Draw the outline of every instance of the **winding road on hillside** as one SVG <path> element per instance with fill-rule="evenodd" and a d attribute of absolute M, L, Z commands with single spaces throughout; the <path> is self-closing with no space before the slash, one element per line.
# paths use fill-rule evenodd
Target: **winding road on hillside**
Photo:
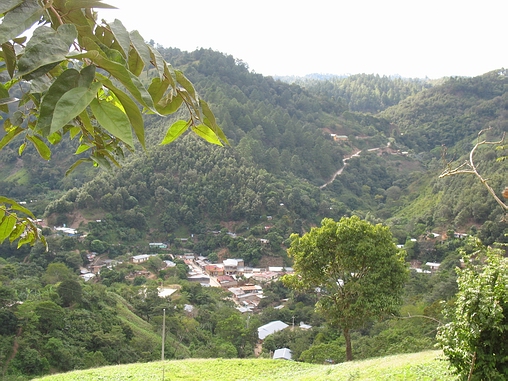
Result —
<path fill-rule="evenodd" d="M 343 160 L 343 166 L 336 172 L 334 174 L 330 180 L 324 184 L 319 187 L 321 189 L 325 188 L 325 187 L 333 182 L 336 178 L 338 176 L 342 173 L 348 162 L 352 157 L 356 157 L 359 156 L 362 151 L 360 150 L 358 151 L 357 151 L 353 154 L 349 156 L 346 156 Z"/>

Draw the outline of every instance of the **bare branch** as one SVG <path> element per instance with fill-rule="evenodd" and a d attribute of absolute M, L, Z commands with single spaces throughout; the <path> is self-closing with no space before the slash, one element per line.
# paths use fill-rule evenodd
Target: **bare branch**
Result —
<path fill-rule="evenodd" d="M 503 143 L 505 139 L 505 133 L 503 133 L 501 140 L 492 142 L 490 141 L 480 139 L 481 135 L 491 128 L 486 129 L 482 130 L 478 133 L 478 140 L 477 142 L 470 152 L 468 161 L 466 161 L 459 166 L 455 168 L 448 167 L 439 177 L 440 178 L 448 176 L 452 176 L 458 174 L 472 174 L 476 176 L 486 188 L 495 200 L 502 208 L 505 212 L 508 212 L 508 205 L 503 202 L 496 194 L 485 178 L 479 173 L 474 162 L 474 154 L 477 149 L 482 145 L 499 145 Z"/>

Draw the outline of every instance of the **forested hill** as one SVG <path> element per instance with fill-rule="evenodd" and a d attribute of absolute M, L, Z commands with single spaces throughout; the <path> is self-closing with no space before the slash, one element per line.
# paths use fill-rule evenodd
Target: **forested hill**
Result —
<path fill-rule="evenodd" d="M 508 108 L 508 70 L 500 69 L 472 78 L 450 78 L 441 85 L 419 93 L 382 112 L 381 116 L 387 118 L 398 127 L 401 133 L 400 139 L 403 144 L 418 152 L 428 152 L 437 147 L 445 146 L 452 147 L 463 140 L 469 141 L 476 136 L 481 129 L 492 128 L 491 133 L 499 134 L 508 130 L 507 112 Z"/>
<path fill-rule="evenodd" d="M 169 146 L 157 147 L 168 122 L 151 115 L 146 118 L 148 150 L 129 155 L 120 171 L 94 173 L 92 182 L 90 168 L 65 179 L 63 174 L 70 164 L 64 159 L 38 165 L 35 153 L 27 150 L 19 160 L 12 149 L 3 152 L 1 170 L 10 176 L 4 176 L 4 187 L 12 197 L 36 197 L 44 200 L 38 211 L 39 215 L 57 191 L 71 189 L 67 194 L 49 204 L 46 213 L 52 223 L 82 224 L 82 229 L 91 233 L 88 238 L 109 242 L 122 242 L 128 246 L 148 240 L 167 241 L 199 234 L 226 226 L 234 232 L 253 237 L 256 244 L 239 247 L 236 242 L 211 242 L 208 236 L 195 245 L 204 254 L 226 247 L 226 255 L 244 255 L 255 262 L 268 253 L 285 256 L 281 244 L 291 232 L 303 232 L 326 216 L 337 218 L 354 212 L 373 221 L 389 223 L 399 242 L 435 230 L 482 228 L 486 221 L 495 221 L 499 211 L 472 177 L 437 180 L 446 163 L 441 161 L 443 143 L 448 155 L 444 160 L 454 160 L 468 154 L 474 137 L 483 128 L 492 127 L 489 137 L 496 138 L 506 129 L 507 71 L 499 70 L 474 78 L 450 78 L 432 86 L 426 81 L 364 75 L 289 83 L 250 72 L 247 64 L 228 55 L 204 49 L 191 52 L 161 48 L 162 55 L 176 67 L 181 68 L 212 107 L 231 144 L 228 148 L 211 147 L 188 137 Z M 506 163 L 495 163 L 496 152 L 478 154 L 486 173 L 497 184 L 502 182 L 500 171 Z M 69 157 L 70 148 L 56 146 L 55 157 Z M 85 223 L 106 217 L 107 229 Z M 259 245 L 259 238 L 269 235 L 270 246 Z M 495 232 L 484 233 L 491 239 L 504 231 L 502 226 Z M 359 152 L 344 166 L 342 161 Z"/>

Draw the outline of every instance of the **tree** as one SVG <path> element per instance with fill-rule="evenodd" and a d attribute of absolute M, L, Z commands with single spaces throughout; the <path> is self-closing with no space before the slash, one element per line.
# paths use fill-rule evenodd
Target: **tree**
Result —
<path fill-rule="evenodd" d="M 393 313 L 401 302 L 403 287 L 408 273 L 402 252 L 398 251 L 395 245 L 389 228 L 380 224 L 373 225 L 354 216 L 349 218 L 344 217 L 338 222 L 328 218 L 323 219 L 320 227 L 313 228 L 301 237 L 295 233 L 290 236 L 291 243 L 288 253 L 294 260 L 294 274 L 285 276 L 283 280 L 286 285 L 297 290 L 318 290 L 320 296 L 316 306 L 332 326 L 342 329 L 346 344 L 346 361 L 352 360 L 352 353 L 350 331 L 360 327 L 372 319 Z"/>
<path fill-rule="evenodd" d="M 134 135 L 141 147 L 145 148 L 144 122 L 142 112 L 166 116 L 182 108 L 186 109 L 189 116 L 187 120 L 178 120 L 170 126 L 161 144 L 168 144 L 190 129 L 208 142 L 220 145 L 228 142 L 207 103 L 199 97 L 192 84 L 181 71 L 173 69 L 151 45 L 146 43 L 137 31 L 128 32 L 119 20 L 98 23 L 95 8 L 115 8 L 98 0 L 11 0 L 0 3 L 0 111 L 9 114 L 3 123 L 5 134 L 0 141 L 0 150 L 13 141 L 19 142 L 18 154 L 22 154 L 27 146 L 32 145 L 43 159 L 50 160 L 51 150 L 47 143 L 54 145 L 65 139 L 75 139 L 80 142 L 75 154 L 87 153 L 86 157 L 77 159 L 68 172 L 85 162 L 109 168 L 111 164 L 118 165 L 126 150 L 133 150 L 135 146 Z M 44 239 L 34 223 L 35 217 L 31 211 L 6 197 L 0 197 L 0 243 L 8 238 L 12 242 L 18 239 L 18 247 L 27 243 L 31 244 Z M 21 36 L 37 24 L 30 37 Z"/>
<path fill-rule="evenodd" d="M 439 328 L 437 338 L 450 362 L 461 380 L 493 380 L 506 379 L 508 375 L 508 349 L 506 345 L 508 337 L 508 259 L 503 257 L 502 250 L 482 247 L 477 239 L 476 244 L 478 249 L 473 256 L 464 256 L 466 267 L 458 270 L 458 291 L 455 304 L 446 310 L 447 317 L 451 321 Z"/>
<path fill-rule="evenodd" d="M 60 297 L 63 306 L 68 307 L 75 303 L 80 303 L 82 298 L 82 289 L 81 285 L 78 281 L 71 279 L 66 279 L 59 284 L 57 288 L 57 292 Z"/>

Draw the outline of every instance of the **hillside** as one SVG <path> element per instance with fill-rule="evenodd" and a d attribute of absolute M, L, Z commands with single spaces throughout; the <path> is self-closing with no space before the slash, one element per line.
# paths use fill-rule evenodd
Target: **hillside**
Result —
<path fill-rule="evenodd" d="M 126 365 L 71 372 L 66 374 L 49 376 L 35 379 L 41 381 L 70 381 L 74 380 L 89 381 L 94 381 L 99 378 L 104 381 L 126 379 L 135 381 L 158 380 L 162 379 L 167 380 L 219 381 L 248 380 L 254 381 L 269 380 L 293 380 L 298 381 L 311 380 L 315 381 L 326 380 L 376 380 L 380 381 L 405 380 L 430 381 L 434 380 L 447 381 L 457 380 L 447 371 L 447 362 L 442 359 L 439 351 L 428 351 L 419 353 L 378 358 L 374 359 L 334 365 L 317 365 L 279 360 L 266 360 L 239 359 L 225 360 L 221 359 L 211 360 L 186 360 Z"/>
<path fill-rule="evenodd" d="M 164 48 L 161 53 L 176 66 L 182 68 L 210 104 L 232 146 L 216 147 L 187 134 L 168 146 L 159 146 L 168 122 L 150 114 L 146 118 L 147 149 L 127 153 L 121 167 L 110 171 L 84 166 L 67 178 L 62 175 L 79 156 L 74 155 L 76 142 L 55 146 L 54 160 L 42 162 L 32 148 L 19 157 L 13 144 L 0 152 L 0 186 L 5 194 L 33 208 L 48 238 L 49 252 L 39 245 L 19 249 L 5 241 L 0 247 L 0 361 L 7 376 L 25 378 L 100 365 L 153 361 L 159 358 L 163 308 L 167 310 L 166 358 L 250 358 L 259 353 L 257 328 L 274 320 L 314 327 L 274 333 L 263 342 L 262 357 L 281 347 L 289 347 L 297 360 L 322 364 L 324 360 L 344 361 L 344 343 L 336 328 L 328 326 L 315 308 L 315 294 L 290 292 L 280 281 L 263 284 L 264 295 L 251 314 L 242 314 L 225 290 L 190 282 L 187 254 L 195 260 L 202 255 L 214 263 L 236 257 L 260 271 L 275 265 L 284 269 L 292 265 L 286 251 L 291 233 L 303 234 L 326 217 L 336 219 L 355 214 L 370 222 L 387 224 L 415 268 L 406 285 L 400 315 L 373 321 L 353 333 L 354 357 L 364 359 L 396 353 L 409 353 L 434 348 L 437 325 L 445 320 L 442 301 L 452 302 L 457 289 L 455 268 L 460 264 L 459 250 L 472 250 L 461 237 L 474 234 L 486 244 L 507 241 L 508 224 L 501 220 L 502 212 L 474 176 L 438 177 L 446 165 L 459 165 L 468 154 L 482 128 L 493 127 L 484 137 L 496 141 L 506 129 L 506 72 L 495 71 L 473 78 L 452 78 L 433 84 L 363 75 L 315 83 L 287 83 L 249 72 L 246 65 L 230 56 L 204 49 L 190 53 Z M 507 161 L 495 161 L 506 152 L 488 144 L 474 156 L 479 169 L 497 191 L 506 186 Z M 342 368 L 350 379 L 363 371 L 343 365 L 315 368 L 297 363 L 283 363 L 287 366 L 303 367 L 301 380 L 321 373 L 324 379 Z M 86 270 L 101 270 L 93 282 L 83 282 L 77 275 Z M 56 234 L 55 225 L 77 228 L 75 237 Z M 169 297 L 158 296 L 161 284 L 174 286 L 177 291 Z M 133 254 L 155 254 L 145 264 L 132 263 Z M 432 371 L 444 363 L 425 362 L 413 371 Z M 429 268 L 427 261 L 440 263 L 439 270 Z M 163 243 L 164 249 L 150 248 L 148 243 Z M 224 361 L 228 369 L 239 363 Z M 195 362 L 181 365 L 198 369 Z M 249 280 L 240 277 L 239 284 L 246 285 Z"/>

